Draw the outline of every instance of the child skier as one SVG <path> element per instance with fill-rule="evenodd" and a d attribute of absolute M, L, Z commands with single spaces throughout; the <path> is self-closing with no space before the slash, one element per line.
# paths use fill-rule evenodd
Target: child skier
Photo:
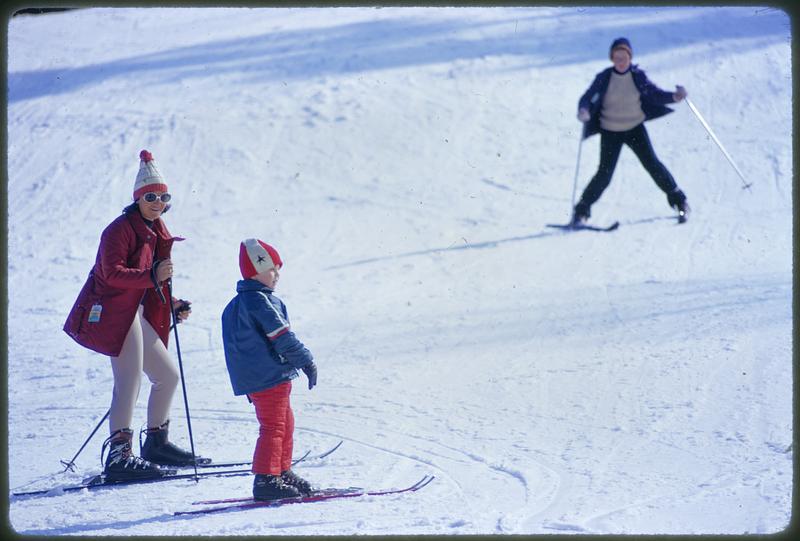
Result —
<path fill-rule="evenodd" d="M 254 455 L 252 470 L 254 474 L 253 497 L 258 500 L 268 500 L 309 495 L 312 491 L 311 484 L 291 471 L 293 442 L 294 418 L 290 404 L 291 380 L 298 376 L 297 369 L 301 369 L 307 376 L 309 390 L 316 386 L 317 370 L 310 352 L 296 337 L 290 329 L 287 310 L 283 302 L 273 294 L 279 279 L 279 272 L 283 264 L 277 251 L 271 246 L 257 239 L 249 238 L 240 243 L 239 264 L 243 279 L 237 283 L 237 294 L 228 304 L 222 313 L 222 334 L 227 368 L 235 395 L 246 395 L 255 408 L 260 427 Z"/>

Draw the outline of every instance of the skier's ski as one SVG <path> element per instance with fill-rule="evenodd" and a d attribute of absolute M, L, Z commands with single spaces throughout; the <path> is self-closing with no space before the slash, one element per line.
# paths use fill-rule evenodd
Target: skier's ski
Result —
<path fill-rule="evenodd" d="M 49 494 L 57 494 L 78 491 L 85 489 L 89 490 L 135 484 L 158 482 L 181 479 L 195 479 L 195 473 L 180 473 L 175 469 L 168 469 L 166 475 L 160 478 L 120 481 L 108 480 L 103 474 L 95 475 L 78 484 L 23 492 L 13 492 L 12 496 L 22 497 L 27 496 L 41 496 Z M 219 470 L 215 468 L 231 467 L 251 464 L 251 462 L 233 463 L 222 464 L 208 464 L 204 466 L 198 465 L 198 468 L 209 468 L 209 471 L 198 472 L 197 477 L 232 476 L 248 475 L 252 473 L 251 469 Z M 299 458 L 293 461 L 292 465 L 309 460 L 315 460 L 324 458 L 336 451 L 344 441 L 340 441 L 332 448 L 320 454 L 311 456 L 309 451 Z"/>
<path fill-rule="evenodd" d="M 244 503 L 258 501 L 251 497 L 238 497 L 236 498 L 232 498 L 209 500 L 204 500 L 192 502 L 192 505 L 216 505 L 221 504 Z M 359 487 L 349 487 L 345 488 L 326 488 L 313 491 L 311 496 L 349 493 L 362 492 L 366 489 Z"/>
<path fill-rule="evenodd" d="M 620 221 L 616 221 L 608 226 L 597 226 L 586 224 L 574 225 L 576 224 L 546 224 L 547 227 L 555 228 L 567 231 L 578 231 L 585 230 L 603 232 L 608 232 L 616 230 L 620 226 Z"/>
<path fill-rule="evenodd" d="M 303 503 L 308 503 L 338 499 L 365 496 L 381 496 L 416 491 L 428 485 L 435 477 L 426 475 L 416 483 L 406 488 L 375 491 L 365 491 L 361 490 L 349 491 L 345 489 L 327 494 L 323 492 L 304 497 L 290 498 L 266 501 L 251 501 L 227 504 L 215 507 L 209 507 L 201 509 L 175 512 L 174 515 L 191 515 L 208 514 L 223 511 L 242 510 L 263 507 L 278 507 L 284 505 Z"/>
<path fill-rule="evenodd" d="M 322 453 L 313 456 L 309 450 L 303 455 L 292 462 L 292 466 L 307 460 L 318 460 L 326 457 L 333 453 L 342 445 L 343 441 L 339 441 L 334 447 Z M 224 468 L 251 465 L 253 460 L 242 460 L 244 461 L 233 462 L 215 463 L 211 461 L 203 463 L 198 463 L 197 468 Z M 186 465 L 184 466 L 178 466 L 178 468 L 193 468 L 193 465 Z"/>
<path fill-rule="evenodd" d="M 252 460 L 241 460 L 243 461 L 233 462 L 216 463 L 212 461 L 204 463 L 198 463 L 197 466 L 198 469 L 205 469 L 224 468 L 231 467 L 246 466 L 252 464 Z M 180 469 L 190 469 L 194 467 L 194 466 L 190 464 L 186 465 L 174 466 Z"/>
<path fill-rule="evenodd" d="M 12 493 L 12 496 L 22 497 L 27 496 L 39 496 L 51 494 L 54 495 L 69 492 L 73 492 L 86 489 L 89 490 L 139 484 L 145 484 L 177 480 L 210 477 L 221 477 L 251 475 L 252 473 L 250 469 L 240 469 L 236 470 L 229 470 L 200 472 L 195 475 L 194 473 L 179 473 L 175 470 L 167 470 L 171 473 L 159 478 L 135 479 L 120 481 L 110 480 L 103 474 L 99 474 L 91 477 L 78 484 L 24 492 L 18 492 Z"/>
<path fill-rule="evenodd" d="M 308 451 L 300 458 L 296 459 L 292 462 L 292 466 L 307 460 L 319 460 L 324 458 L 330 455 L 336 451 L 343 444 L 343 440 L 340 440 L 337 444 L 330 449 L 326 451 L 316 455 L 310 455 L 310 451 Z"/>

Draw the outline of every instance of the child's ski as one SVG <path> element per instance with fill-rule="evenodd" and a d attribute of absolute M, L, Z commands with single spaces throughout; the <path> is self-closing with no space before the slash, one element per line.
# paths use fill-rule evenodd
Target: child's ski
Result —
<path fill-rule="evenodd" d="M 244 503 L 258 501 L 251 497 L 240 497 L 238 498 L 233 498 L 209 500 L 204 500 L 192 502 L 192 505 L 216 505 L 221 504 Z M 364 492 L 365 489 L 358 487 L 349 487 L 345 488 L 326 488 L 312 491 L 311 497 L 312 496 L 349 493 Z"/>
<path fill-rule="evenodd" d="M 339 491 L 329 492 L 321 491 L 310 496 L 266 501 L 248 501 L 225 504 L 214 507 L 209 507 L 201 509 L 175 512 L 174 515 L 194 515 L 207 514 L 224 511 L 242 510 L 265 507 L 277 507 L 292 504 L 309 503 L 346 498 L 353 498 L 363 496 L 382 496 L 416 491 L 426 486 L 433 480 L 434 476 L 426 475 L 416 483 L 406 488 L 375 491 L 353 490 L 343 489 Z"/>

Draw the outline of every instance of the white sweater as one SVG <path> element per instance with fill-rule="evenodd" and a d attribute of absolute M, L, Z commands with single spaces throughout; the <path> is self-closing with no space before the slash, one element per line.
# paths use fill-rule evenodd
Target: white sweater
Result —
<path fill-rule="evenodd" d="M 612 70 L 608 88 L 604 96 L 600 116 L 600 122 L 601 128 L 610 131 L 618 132 L 630 130 L 646 120 L 641 105 L 640 93 L 636 87 L 630 70 L 621 75 Z"/>

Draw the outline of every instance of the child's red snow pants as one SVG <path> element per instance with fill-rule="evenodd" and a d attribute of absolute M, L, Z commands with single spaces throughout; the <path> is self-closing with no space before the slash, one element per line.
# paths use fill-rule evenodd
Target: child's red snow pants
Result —
<path fill-rule="evenodd" d="M 256 415 L 260 425 L 259 434 L 254 454 L 252 472 L 256 474 L 279 475 L 283 472 L 290 469 L 292 461 L 294 418 L 290 403 L 291 382 L 285 382 L 274 387 L 257 392 L 248 395 L 255 407 Z"/>

